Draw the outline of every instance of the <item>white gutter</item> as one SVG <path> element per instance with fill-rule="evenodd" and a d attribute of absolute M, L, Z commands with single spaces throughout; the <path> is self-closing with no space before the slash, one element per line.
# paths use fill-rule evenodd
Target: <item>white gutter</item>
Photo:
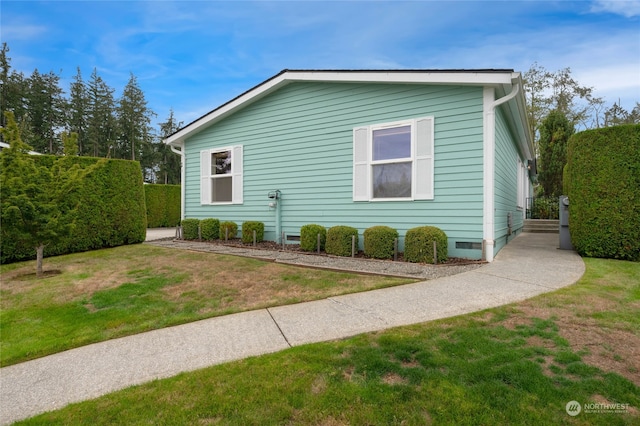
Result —
<path fill-rule="evenodd" d="M 185 188 L 185 155 L 183 151 L 184 145 L 181 146 L 182 149 L 178 150 L 174 145 L 169 145 L 171 151 L 179 155 L 181 159 L 181 220 L 185 219 L 185 193 L 186 195 Z"/>
<path fill-rule="evenodd" d="M 490 262 L 494 259 L 495 237 L 495 108 L 502 104 L 507 102 L 514 98 L 519 92 L 521 83 L 519 77 L 514 77 L 512 80 L 512 88 L 509 94 L 499 99 L 495 99 L 495 88 L 485 86 L 483 92 L 483 101 L 484 119 L 483 145 L 484 167 L 483 172 L 484 200 L 483 215 L 483 252 L 484 260 Z"/>

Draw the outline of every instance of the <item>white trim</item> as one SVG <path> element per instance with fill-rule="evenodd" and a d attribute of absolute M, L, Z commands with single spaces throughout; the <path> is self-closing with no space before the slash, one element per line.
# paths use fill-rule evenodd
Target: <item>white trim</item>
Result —
<path fill-rule="evenodd" d="M 483 92 L 483 155 L 484 159 L 483 178 L 484 196 L 483 219 L 483 233 L 485 260 L 489 262 L 493 261 L 495 244 L 495 133 L 495 110 L 498 106 L 510 101 L 520 93 L 522 97 L 521 82 L 519 74 L 514 80 L 510 93 L 502 98 L 495 99 L 495 89 L 492 87 L 484 87 Z"/>
<path fill-rule="evenodd" d="M 360 202 L 364 201 L 377 202 L 426 200 L 434 200 L 434 116 L 418 118 L 357 127 L 353 129 L 353 201 Z M 411 163 L 411 197 L 374 198 L 373 191 L 373 165 L 396 164 L 397 163 Z M 410 157 L 397 158 L 386 160 L 373 160 L 373 132 L 377 130 L 394 128 L 405 126 L 410 126 Z M 418 124 L 422 121 L 430 122 L 429 132 L 418 139 Z M 427 173 L 419 175 L 418 168 L 419 163 L 428 168 Z M 418 148 L 418 143 L 427 144 Z M 427 182 L 423 184 L 421 178 L 426 179 Z M 426 152 L 419 156 L 421 150 Z"/>
<path fill-rule="evenodd" d="M 483 188 L 483 230 L 484 252 L 485 260 L 489 262 L 493 261 L 495 243 L 494 236 L 494 195 L 495 185 L 494 181 L 495 165 L 495 109 L 493 105 L 495 98 L 495 90 L 490 87 L 485 87 L 483 91 Z"/>
<path fill-rule="evenodd" d="M 306 71 L 286 70 L 241 95 L 193 122 L 164 140 L 165 144 L 177 144 L 190 136 L 204 127 L 214 123 L 237 109 L 245 106 L 259 99 L 284 85 L 297 81 L 380 83 L 425 84 L 491 86 L 495 87 L 502 86 L 507 90 L 511 87 L 513 79 L 520 79 L 520 73 L 508 71 L 472 71 L 456 70 L 439 72 L 424 70 L 356 71 Z"/>
<path fill-rule="evenodd" d="M 201 205 L 220 205 L 243 204 L 243 149 L 242 145 L 229 146 L 217 148 L 213 148 L 200 151 L 200 201 Z M 232 186 L 231 190 L 232 200 L 230 201 L 213 202 L 211 199 L 211 193 L 212 189 L 211 182 L 214 178 L 211 174 L 211 154 L 230 151 L 231 155 L 231 169 L 229 173 L 224 175 L 220 175 L 219 178 L 226 177 L 232 179 Z"/>
<path fill-rule="evenodd" d="M 186 193 L 185 188 L 186 187 L 185 182 L 185 174 L 186 156 L 184 152 L 183 144 L 179 144 L 180 149 L 173 145 L 170 145 L 170 150 L 180 156 L 181 172 L 181 217 L 182 221 L 185 217 Z"/>

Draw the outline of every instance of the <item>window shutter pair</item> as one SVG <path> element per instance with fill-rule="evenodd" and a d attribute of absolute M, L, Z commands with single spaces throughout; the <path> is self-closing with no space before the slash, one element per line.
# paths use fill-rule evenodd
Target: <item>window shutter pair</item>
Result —
<path fill-rule="evenodd" d="M 413 200 L 432 200 L 434 196 L 434 117 L 426 117 L 414 120 L 412 130 L 415 143 L 414 148 L 412 190 Z M 357 127 L 353 131 L 353 156 L 354 160 L 353 173 L 353 201 L 368 201 L 372 199 L 370 153 L 371 143 L 370 139 L 371 135 L 370 127 Z"/>
<path fill-rule="evenodd" d="M 211 163 L 211 155 L 213 152 L 231 150 L 232 192 L 232 204 L 243 204 L 243 147 L 239 145 L 231 148 L 219 150 L 204 150 L 200 152 L 200 171 L 201 175 L 200 194 L 201 204 L 211 204 L 212 200 Z"/>

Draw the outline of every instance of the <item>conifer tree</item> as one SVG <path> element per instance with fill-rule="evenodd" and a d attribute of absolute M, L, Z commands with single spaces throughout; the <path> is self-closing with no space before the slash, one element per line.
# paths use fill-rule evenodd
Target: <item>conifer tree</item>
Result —
<path fill-rule="evenodd" d="M 543 190 L 544 196 L 556 197 L 562 194 L 563 184 L 563 171 L 566 164 L 566 156 L 567 144 L 570 137 L 574 132 L 574 127 L 563 113 L 557 110 L 552 110 L 544 120 L 540 128 L 540 152 L 541 154 L 538 178 Z"/>
<path fill-rule="evenodd" d="M 11 241 L 15 244 L 33 248 L 36 254 L 36 273 L 39 278 L 43 275 L 43 266 L 44 250 L 47 245 L 57 242 L 61 237 L 68 235 L 73 226 L 78 203 L 74 200 L 75 188 L 79 187 L 83 178 L 90 169 L 80 170 L 79 166 L 72 163 L 69 156 L 56 157 L 51 167 L 36 159 L 28 153 L 32 148 L 22 141 L 18 126 L 12 112 L 5 112 L 6 124 L 0 131 L 10 146 L 0 152 L 0 212 L 2 224 L 1 231 L 3 241 Z M 64 135 L 63 140 L 67 153 L 77 151 L 77 138 L 73 135 Z"/>

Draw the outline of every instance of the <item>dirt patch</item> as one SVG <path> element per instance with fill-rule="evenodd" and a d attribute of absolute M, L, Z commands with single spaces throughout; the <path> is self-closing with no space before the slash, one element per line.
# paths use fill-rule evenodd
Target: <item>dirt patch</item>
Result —
<path fill-rule="evenodd" d="M 314 381 L 311 386 L 311 390 L 312 394 L 317 395 L 325 392 L 328 387 L 327 381 L 324 376 L 318 376 Z"/>
<path fill-rule="evenodd" d="M 552 341 L 547 339 L 543 339 L 542 337 L 538 336 L 531 336 L 527 338 L 527 344 L 528 346 L 539 347 L 547 349 L 556 349 L 557 345 Z"/>
<path fill-rule="evenodd" d="M 612 307 L 612 302 L 595 296 L 585 298 L 581 298 L 573 304 L 554 306 L 544 306 L 544 301 L 526 301 L 517 305 L 518 311 L 513 313 L 506 320 L 496 323 L 510 329 L 516 329 L 519 325 L 530 326 L 532 318 L 539 318 L 545 320 L 552 319 L 558 328 L 559 335 L 567 341 L 574 352 L 583 352 L 582 359 L 585 363 L 597 367 L 603 371 L 617 373 L 640 386 L 640 337 L 628 331 L 612 328 L 606 328 L 599 324 L 594 319 L 586 317 L 590 313 L 600 312 Z M 553 342 L 535 336 L 529 338 L 529 345 L 554 349 Z"/>
<path fill-rule="evenodd" d="M 16 281 L 28 281 L 39 280 L 54 277 L 61 274 L 63 271 L 56 269 L 52 270 L 47 270 L 43 271 L 42 276 L 38 277 L 35 272 L 31 273 L 22 273 L 15 275 L 12 279 Z"/>
<path fill-rule="evenodd" d="M 404 378 L 397 374 L 393 373 L 388 373 L 382 377 L 383 384 L 384 383 L 389 385 L 393 385 L 408 384 L 408 381 Z"/>

